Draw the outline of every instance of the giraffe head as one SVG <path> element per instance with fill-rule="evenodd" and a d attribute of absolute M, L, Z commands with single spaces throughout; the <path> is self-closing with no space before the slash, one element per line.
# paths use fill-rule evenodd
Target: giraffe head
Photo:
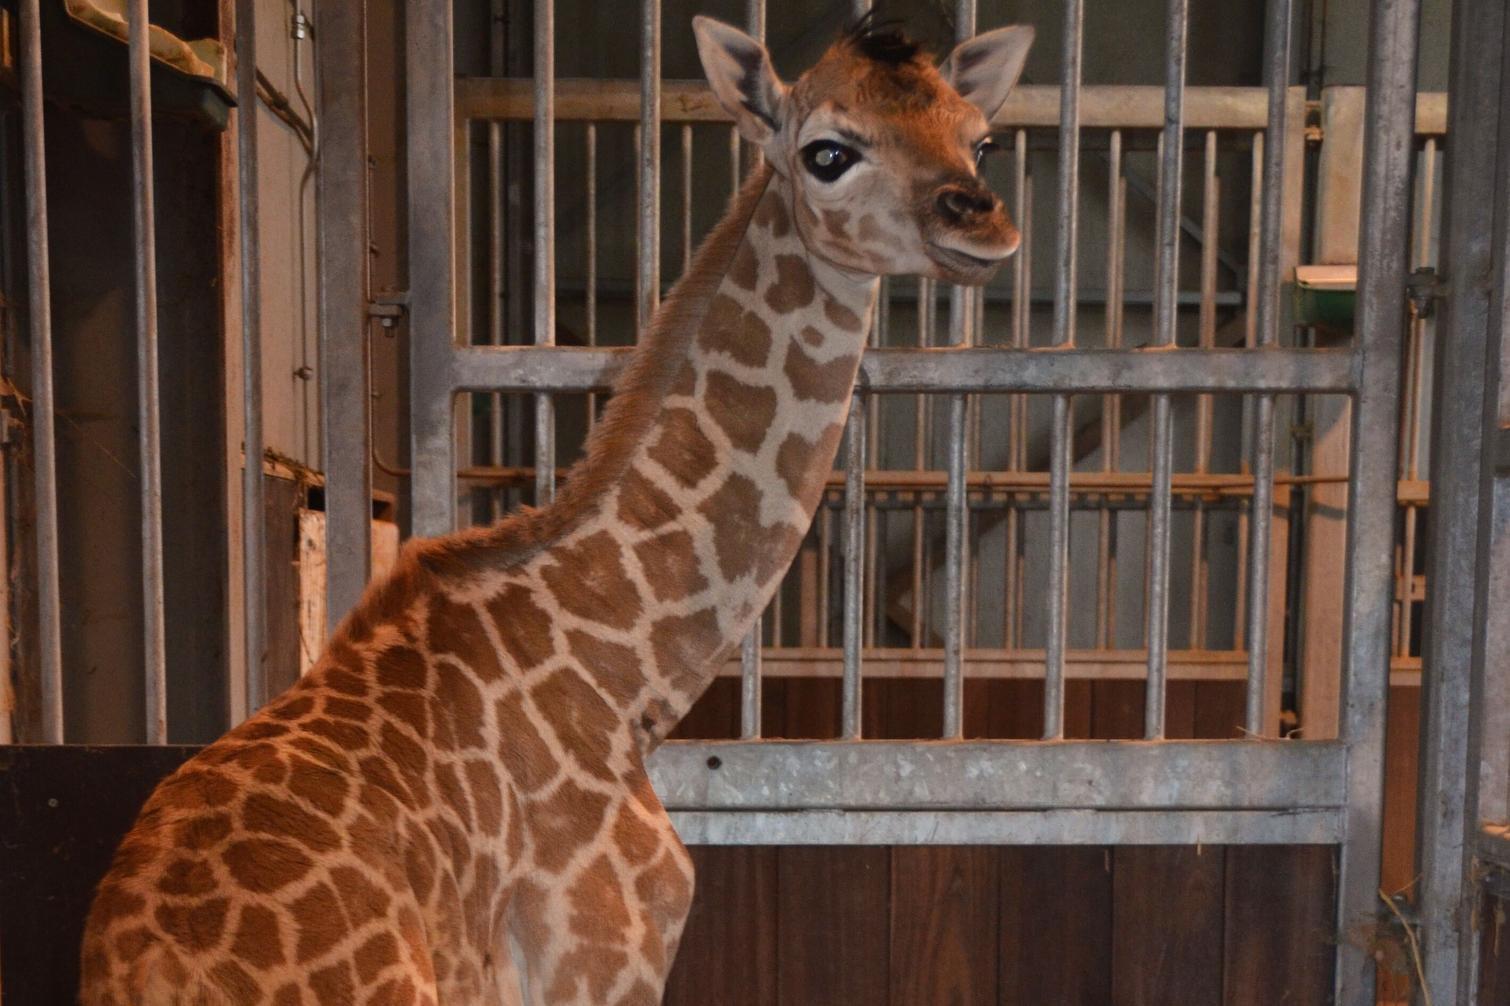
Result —
<path fill-rule="evenodd" d="M 1019 235 L 998 199 L 979 177 L 980 160 L 993 148 L 989 123 L 1017 81 L 1034 34 L 1029 25 L 995 29 L 963 43 L 937 68 L 917 45 L 896 32 L 865 23 L 840 38 L 811 69 L 790 86 L 778 79 L 765 47 L 735 28 L 703 16 L 693 21 L 702 62 L 712 89 L 745 138 L 756 145 L 791 188 L 793 217 L 809 250 L 836 265 L 863 274 L 918 274 L 956 283 L 983 284 L 1019 245 Z"/>

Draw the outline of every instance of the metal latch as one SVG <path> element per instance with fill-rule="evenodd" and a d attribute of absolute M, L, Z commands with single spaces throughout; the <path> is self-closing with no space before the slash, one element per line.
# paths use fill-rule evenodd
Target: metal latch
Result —
<path fill-rule="evenodd" d="M 1406 291 L 1408 299 L 1416 316 L 1423 319 L 1433 317 L 1435 301 L 1445 295 L 1444 285 L 1435 269 L 1431 267 L 1422 267 L 1410 272 L 1406 282 Z"/>
<path fill-rule="evenodd" d="M 394 328 L 407 311 L 408 295 L 404 290 L 377 295 L 367 305 L 368 316 L 378 320 L 384 328 Z"/>

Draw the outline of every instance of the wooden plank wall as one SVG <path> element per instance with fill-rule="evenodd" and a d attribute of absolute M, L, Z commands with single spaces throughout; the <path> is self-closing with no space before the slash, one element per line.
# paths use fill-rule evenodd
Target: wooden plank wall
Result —
<path fill-rule="evenodd" d="M 1331 984 L 1334 849 L 1311 847 L 1048 847 L 694 848 L 699 887 L 666 1000 L 667 1004 L 867 1004 L 1010 1004 L 1327 1003 Z M 814 739 L 838 734 L 838 682 L 790 679 L 767 681 L 763 714 L 766 735 Z M 905 738 L 938 734 L 940 683 L 931 680 L 866 681 L 864 716 L 868 736 Z M 1032 681 L 967 682 L 967 733 L 972 736 L 1026 738 L 1039 734 L 1042 688 Z M 1069 683 L 1066 721 L 1072 735 L 1099 738 L 1138 737 L 1142 727 L 1142 684 L 1137 682 Z M 1234 737 L 1242 716 L 1241 685 L 1175 682 L 1169 693 L 1169 729 L 1173 737 Z M 737 682 L 720 681 L 683 724 L 679 737 L 730 737 L 737 731 Z"/>

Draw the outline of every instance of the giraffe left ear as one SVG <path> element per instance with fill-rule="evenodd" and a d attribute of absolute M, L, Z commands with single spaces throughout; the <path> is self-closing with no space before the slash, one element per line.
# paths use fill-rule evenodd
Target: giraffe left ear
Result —
<path fill-rule="evenodd" d="M 698 16 L 692 19 L 702 65 L 711 88 L 722 106 L 732 117 L 745 139 L 763 148 L 773 139 L 779 127 L 779 116 L 786 89 L 774 70 L 767 50 L 757 41 L 739 30 L 710 17 Z"/>
<path fill-rule="evenodd" d="M 975 36 L 956 47 L 939 69 L 940 74 L 960 95 L 979 109 L 989 122 L 999 110 L 1019 78 L 1035 34 L 1034 28 L 1028 24 L 1000 28 Z"/>

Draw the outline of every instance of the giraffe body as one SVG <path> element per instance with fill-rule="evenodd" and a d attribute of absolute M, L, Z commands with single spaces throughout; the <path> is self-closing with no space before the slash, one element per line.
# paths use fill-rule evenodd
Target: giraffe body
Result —
<path fill-rule="evenodd" d="M 843 41 L 791 90 L 776 79 L 762 48 L 733 30 L 701 18 L 698 39 L 715 90 L 766 157 L 658 313 L 557 502 L 492 526 L 407 546 L 392 576 L 372 588 L 336 633 L 323 659 L 298 684 L 166 779 L 148 802 L 99 889 L 85 933 L 82 1002 L 99 1004 L 658 1004 L 694 890 L 690 859 L 649 782 L 643 760 L 685 713 L 762 610 L 806 533 L 839 442 L 881 272 L 909 270 L 978 283 L 1016 246 L 1016 236 L 968 162 L 984 117 L 921 59 L 888 64 Z M 938 138 L 929 173 L 900 186 L 888 171 L 833 172 L 837 141 L 865 124 L 855 105 L 879 98 L 906 106 L 920 85 L 934 101 L 919 130 L 959 137 L 963 155 Z M 845 157 L 883 166 L 920 142 L 873 128 Z M 1008 72 L 1014 81 L 1027 42 L 1014 38 Z M 950 82 L 969 98 L 969 74 L 955 66 Z"/>

